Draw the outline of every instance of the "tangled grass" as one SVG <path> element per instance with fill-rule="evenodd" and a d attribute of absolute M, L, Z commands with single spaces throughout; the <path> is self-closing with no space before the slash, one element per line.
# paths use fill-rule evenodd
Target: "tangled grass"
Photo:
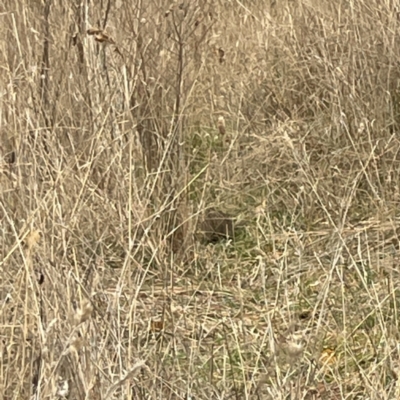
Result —
<path fill-rule="evenodd" d="M 398 329 L 399 245 L 398 232 L 400 87 L 399 11 L 396 1 L 282 1 L 278 2 L 203 0 L 179 3 L 160 0 L 122 2 L 52 1 L 35 2 L 6 0 L 0 6 L 0 152 L 0 392 L 3 399 L 388 399 L 400 398 Z M 229 216 L 225 224 L 214 215 Z"/>

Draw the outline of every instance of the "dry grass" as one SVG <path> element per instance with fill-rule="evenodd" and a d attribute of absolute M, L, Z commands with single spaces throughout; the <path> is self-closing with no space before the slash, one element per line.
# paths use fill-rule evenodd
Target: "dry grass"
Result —
<path fill-rule="evenodd" d="M 395 399 L 400 398 L 398 329 L 399 245 L 398 235 L 400 179 L 399 10 L 393 0 L 285 1 L 185 1 L 182 5 L 164 0 L 94 2 L 5 0 L 0 7 L 0 236 L 0 398 L 11 399 Z M 200 231 L 209 212 L 231 214 L 241 227 L 233 230 L 231 221 L 216 233 L 230 236 L 209 244 Z"/>

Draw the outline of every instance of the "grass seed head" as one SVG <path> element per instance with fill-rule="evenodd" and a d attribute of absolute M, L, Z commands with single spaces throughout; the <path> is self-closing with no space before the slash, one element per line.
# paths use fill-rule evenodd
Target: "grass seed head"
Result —
<path fill-rule="evenodd" d="M 74 317 L 76 325 L 78 325 L 88 320 L 93 312 L 93 307 L 89 300 L 84 300 L 82 304 L 81 308 L 78 309 Z"/>
<path fill-rule="evenodd" d="M 287 344 L 287 353 L 293 360 L 297 359 L 301 357 L 304 349 L 302 344 L 299 342 L 293 341 L 289 341 Z"/>
<path fill-rule="evenodd" d="M 26 245 L 28 249 L 28 250 L 32 250 L 39 242 L 41 237 L 41 231 L 39 230 L 32 230 L 27 236 L 25 240 Z"/>
<path fill-rule="evenodd" d="M 225 135 L 226 131 L 225 122 L 225 120 L 223 116 L 219 116 L 217 124 L 218 130 L 220 134 L 221 135 Z"/>
<path fill-rule="evenodd" d="M 76 335 L 72 337 L 70 341 L 70 348 L 69 346 L 70 352 L 77 353 L 83 346 L 83 340 L 81 336 Z"/>

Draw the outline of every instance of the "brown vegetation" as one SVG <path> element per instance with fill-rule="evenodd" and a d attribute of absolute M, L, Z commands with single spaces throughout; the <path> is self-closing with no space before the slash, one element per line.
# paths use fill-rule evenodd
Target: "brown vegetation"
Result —
<path fill-rule="evenodd" d="M 4 0 L 0 5 L 0 189 L 0 397 L 4 399 L 356 399 L 400 399 L 398 330 L 399 244 L 400 142 L 399 40 L 400 12 L 396 0 L 227 1 L 223 0 L 169 1 Z"/>

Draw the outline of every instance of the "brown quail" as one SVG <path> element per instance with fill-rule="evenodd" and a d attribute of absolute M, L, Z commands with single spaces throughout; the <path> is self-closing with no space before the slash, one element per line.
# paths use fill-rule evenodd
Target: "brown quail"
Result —
<path fill-rule="evenodd" d="M 199 228 L 200 232 L 203 236 L 204 240 L 208 243 L 215 243 L 222 239 L 227 238 L 233 239 L 235 234 L 235 229 L 238 225 L 235 224 L 235 217 L 224 212 L 211 208 L 206 210 L 203 218 L 200 223 Z"/>

